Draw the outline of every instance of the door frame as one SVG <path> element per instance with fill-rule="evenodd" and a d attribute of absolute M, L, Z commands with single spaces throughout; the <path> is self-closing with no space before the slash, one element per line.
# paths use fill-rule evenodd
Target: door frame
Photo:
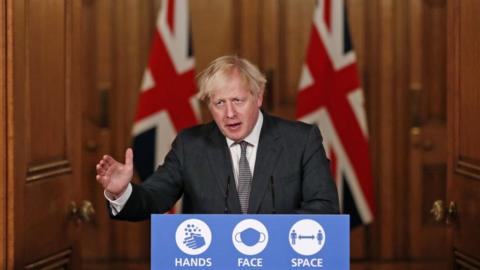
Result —
<path fill-rule="evenodd" d="M 6 1 L 0 1 L 0 26 L 0 124 L 0 175 L 1 179 L 0 184 L 0 257 L 0 269 L 6 269 L 7 263 L 7 218 L 7 154 L 7 142 L 6 138 L 7 130 L 7 80 L 6 81 L 7 73 L 7 66 L 6 62 L 7 56 L 6 33 L 7 35 L 6 27 L 7 23 L 6 8 Z"/>
<path fill-rule="evenodd" d="M 7 61 L 9 52 L 7 50 L 7 25 L 9 25 L 7 22 L 7 1 L 0 1 L 0 27 L 0 124 L 1 122 L 0 131 L 0 192 L 0 269 L 7 269 L 7 260 L 8 256 L 7 254 L 8 246 L 7 242 L 9 239 L 7 235 L 8 222 L 7 201 L 8 180 L 7 167 L 8 166 L 7 159 L 7 126 L 8 128 L 7 107 Z"/>

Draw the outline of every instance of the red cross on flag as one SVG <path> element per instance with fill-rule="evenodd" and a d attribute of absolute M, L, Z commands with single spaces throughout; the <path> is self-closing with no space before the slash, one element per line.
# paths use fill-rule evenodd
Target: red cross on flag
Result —
<path fill-rule="evenodd" d="M 342 212 L 351 215 L 351 226 L 370 223 L 373 219 L 374 207 L 373 184 L 369 154 L 367 122 L 364 106 L 364 98 L 359 79 L 356 61 L 356 57 L 351 45 L 344 0 L 319 0 L 317 4 L 314 13 L 312 30 L 300 81 L 296 114 L 298 119 L 305 122 L 317 124 L 322 132 L 326 152 L 332 162 L 332 174 L 336 181 L 339 193 Z"/>
<path fill-rule="evenodd" d="M 156 24 L 156 30 L 153 37 L 153 41 L 147 67 L 144 74 L 133 129 L 133 138 L 134 161 L 135 167 L 141 179 L 145 180 L 164 159 L 177 132 L 185 128 L 199 123 L 199 101 L 195 98 L 194 61 L 191 45 L 190 25 L 188 4 L 188 0 L 163 0 L 161 6 Z"/>

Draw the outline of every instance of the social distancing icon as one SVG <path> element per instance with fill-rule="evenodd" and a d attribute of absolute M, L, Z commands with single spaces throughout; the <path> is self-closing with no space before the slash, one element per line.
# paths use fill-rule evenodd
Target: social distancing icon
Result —
<path fill-rule="evenodd" d="M 291 228 L 288 236 L 290 245 L 294 251 L 302 255 L 309 256 L 315 254 L 320 251 L 323 247 L 325 243 L 325 232 L 322 226 L 317 222 L 313 220 L 309 219 L 304 219 L 295 223 Z"/>

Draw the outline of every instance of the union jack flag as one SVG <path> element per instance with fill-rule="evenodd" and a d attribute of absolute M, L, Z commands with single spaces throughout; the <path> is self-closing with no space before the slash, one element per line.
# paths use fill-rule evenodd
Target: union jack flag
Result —
<path fill-rule="evenodd" d="M 145 180 L 164 159 L 177 132 L 184 128 L 197 124 L 200 118 L 198 101 L 195 97 L 194 60 L 191 43 L 188 0 L 163 0 L 156 23 L 156 30 L 153 37 L 153 41 L 147 67 L 144 73 L 133 129 L 133 136 L 134 164 L 140 179 Z"/>
<path fill-rule="evenodd" d="M 344 0 L 319 0 L 314 12 L 310 41 L 302 71 L 297 102 L 296 116 L 301 121 L 317 124 L 322 132 L 326 152 L 332 162 L 331 170 L 338 187 L 341 207 L 344 213 L 350 214 L 352 227 L 361 224 L 369 224 L 373 219 L 374 208 L 373 185 L 369 153 L 367 124 L 364 106 L 364 98 L 359 79 L 355 53 L 352 48 L 348 26 Z"/>

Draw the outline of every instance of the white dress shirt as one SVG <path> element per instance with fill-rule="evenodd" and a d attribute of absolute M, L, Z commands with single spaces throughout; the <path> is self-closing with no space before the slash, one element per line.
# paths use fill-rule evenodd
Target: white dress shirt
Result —
<path fill-rule="evenodd" d="M 260 135 L 261 130 L 263 122 L 263 116 L 261 112 L 260 112 L 256 123 L 252 131 L 243 141 L 247 141 L 248 145 L 246 149 L 246 155 L 252 176 L 253 176 L 258 146 Z M 232 140 L 226 137 L 227 144 L 229 147 L 232 159 L 233 170 L 235 182 L 238 189 L 239 167 L 239 162 L 241 154 L 241 148 L 239 144 Z"/>
<path fill-rule="evenodd" d="M 252 176 L 254 172 L 254 168 L 259 141 L 261 129 L 263 124 L 263 114 L 260 112 L 255 125 L 252 131 L 244 140 L 249 144 L 246 150 L 246 156 L 248 161 Z M 123 208 L 131 195 L 132 191 L 132 187 L 131 183 L 129 183 L 125 192 L 120 196 L 116 199 L 112 200 L 107 194 L 105 190 L 104 193 L 105 198 L 109 201 L 111 210 L 114 216 L 118 214 Z M 237 188 L 238 187 L 239 167 L 238 165 L 241 153 L 241 149 L 239 144 L 236 144 L 236 142 L 226 137 L 227 146 L 228 145 L 231 153 L 234 176 Z"/>

